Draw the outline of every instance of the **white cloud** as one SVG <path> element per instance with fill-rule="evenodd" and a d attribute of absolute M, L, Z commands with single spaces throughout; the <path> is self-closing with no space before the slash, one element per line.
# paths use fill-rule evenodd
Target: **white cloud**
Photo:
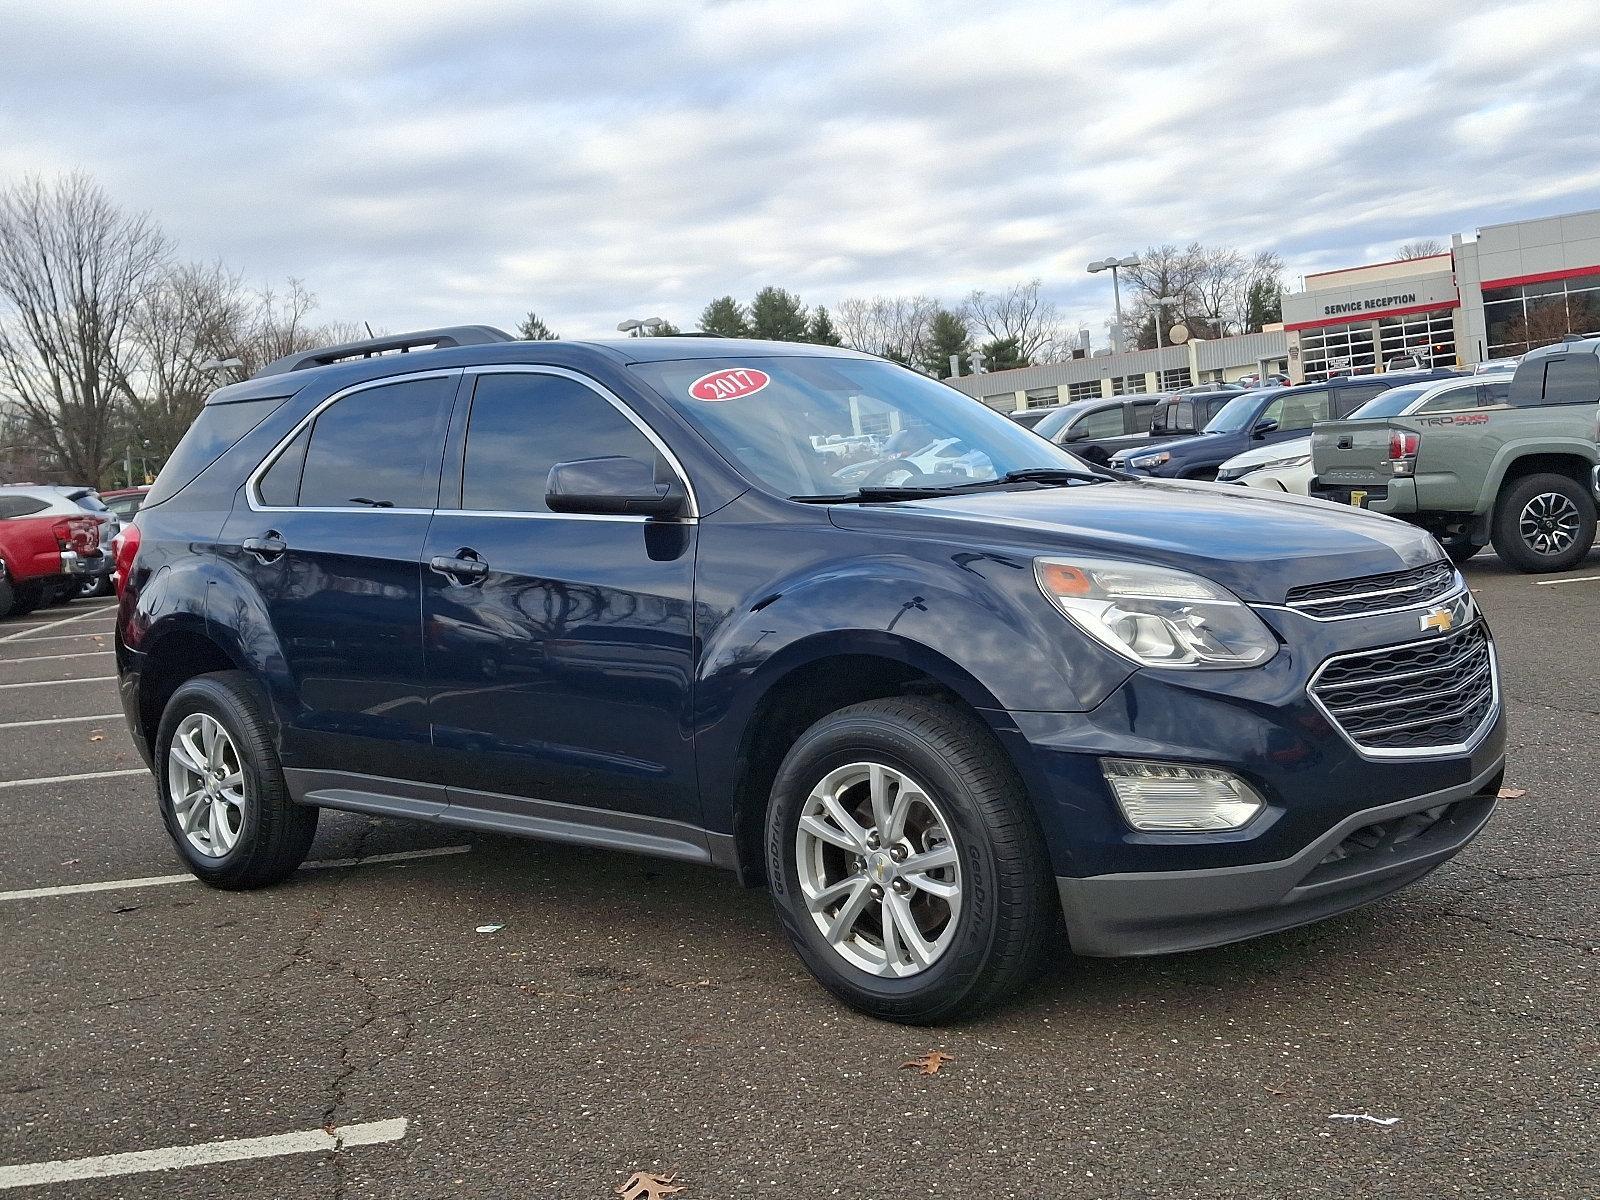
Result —
<path fill-rule="evenodd" d="M 1299 272 L 1386 256 L 1398 242 L 1530 214 L 1598 206 L 1600 70 L 1580 2 L 1417 4 L 1345 0 L 1337 7 L 1234 0 L 1162 0 L 1101 5 L 732 0 L 708 3 L 278 3 L 68 5 L 11 16 L 11 44 L 30 47 L 0 75 L 0 176 L 85 167 L 128 205 L 153 210 L 192 257 L 221 258 L 259 278 L 303 277 L 331 315 L 397 328 L 460 321 L 512 323 L 530 306 L 568 335 L 605 333 L 619 316 L 648 310 L 689 325 L 711 296 L 777 283 L 824 304 L 848 295 L 913 289 L 949 298 L 1039 274 L 1068 309 L 1097 328 L 1110 298 L 1081 269 L 1090 257 L 1191 238 L 1281 250 Z"/>

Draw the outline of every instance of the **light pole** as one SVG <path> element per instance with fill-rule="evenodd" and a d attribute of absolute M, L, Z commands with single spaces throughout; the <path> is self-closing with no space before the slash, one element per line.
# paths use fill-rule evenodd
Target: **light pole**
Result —
<path fill-rule="evenodd" d="M 620 322 L 616 327 L 619 332 L 623 332 L 631 337 L 637 337 L 652 336 L 647 331 L 654 331 L 666 322 L 657 316 L 640 320 L 632 318 Z"/>
<path fill-rule="evenodd" d="M 1137 256 L 1129 256 L 1120 258 L 1114 256 L 1092 262 L 1087 265 L 1088 273 L 1098 273 L 1105 270 L 1110 270 L 1113 278 L 1114 301 L 1117 330 L 1117 344 L 1115 348 L 1119 353 L 1122 349 L 1123 331 L 1123 316 L 1120 301 L 1120 288 L 1118 272 L 1119 268 L 1137 266 L 1141 262 Z"/>

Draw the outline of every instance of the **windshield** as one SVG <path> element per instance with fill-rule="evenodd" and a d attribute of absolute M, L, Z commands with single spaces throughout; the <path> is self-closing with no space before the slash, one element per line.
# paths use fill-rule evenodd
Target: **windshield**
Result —
<path fill-rule="evenodd" d="M 1256 389 L 1238 396 L 1228 402 L 1204 428 L 1205 433 L 1234 432 L 1253 426 L 1257 414 L 1269 399 L 1277 394 L 1277 389 Z"/>
<path fill-rule="evenodd" d="M 1348 419 L 1359 419 L 1382 418 L 1401 415 L 1408 406 L 1422 397 L 1435 384 L 1410 385 L 1391 389 L 1366 402 L 1350 413 Z"/>
<path fill-rule="evenodd" d="M 976 400 L 905 368 L 878 360 L 819 357 L 742 357 L 725 359 L 696 359 L 638 364 L 633 368 L 742 472 L 771 491 L 787 497 L 812 498 L 853 494 L 862 487 L 943 488 L 995 482 L 1014 471 L 1033 469 L 1087 471 L 1081 461 Z"/>

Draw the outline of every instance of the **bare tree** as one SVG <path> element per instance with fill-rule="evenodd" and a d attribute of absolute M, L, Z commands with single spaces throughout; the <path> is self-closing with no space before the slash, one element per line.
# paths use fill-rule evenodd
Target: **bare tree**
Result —
<path fill-rule="evenodd" d="M 129 336 L 135 351 L 124 364 L 126 373 L 121 381 L 127 402 L 131 426 L 127 435 L 148 443 L 159 458 L 169 453 L 192 422 L 208 393 L 220 382 L 218 372 L 208 364 L 237 355 L 242 334 L 253 321 L 256 298 L 245 290 L 241 278 L 220 265 L 182 264 L 169 270 L 147 290 L 137 307 Z"/>
<path fill-rule="evenodd" d="M 71 174 L 50 183 L 33 176 L 0 192 L 0 383 L 13 399 L 18 428 L 29 449 L 45 452 L 70 478 L 96 484 L 115 453 L 110 438 L 127 391 L 131 331 L 142 302 L 169 262 L 172 245 L 149 215 L 123 212 L 87 175 Z"/>
<path fill-rule="evenodd" d="M 1413 260 L 1442 254 L 1446 248 L 1440 240 L 1430 238 L 1406 242 L 1399 247 L 1397 254 L 1399 260 Z"/>
<path fill-rule="evenodd" d="M 917 362 L 923 358 L 929 339 L 932 322 L 941 307 L 938 301 L 923 295 L 844 299 L 832 310 L 833 323 L 844 344 L 852 348 L 906 362 Z"/>
<path fill-rule="evenodd" d="M 1029 361 L 1043 361 L 1051 358 L 1062 339 L 1062 325 L 1056 305 L 1042 295 L 1042 284 L 1039 279 L 1014 284 L 1002 292 L 990 293 L 979 289 L 969 294 L 963 305 L 963 313 L 969 324 L 993 341 L 1015 341 L 1022 356 Z"/>
<path fill-rule="evenodd" d="M 1196 241 L 1181 249 L 1173 243 L 1150 247 L 1141 253 L 1139 265 L 1125 269 L 1126 307 L 1132 338 L 1142 349 L 1156 345 L 1156 321 L 1184 320 L 1196 335 L 1206 338 L 1258 331 L 1264 322 L 1277 319 L 1277 295 L 1281 291 L 1282 259 L 1269 250 L 1250 257 L 1232 247 L 1208 247 Z M 1158 305 L 1163 298 L 1173 303 Z"/>

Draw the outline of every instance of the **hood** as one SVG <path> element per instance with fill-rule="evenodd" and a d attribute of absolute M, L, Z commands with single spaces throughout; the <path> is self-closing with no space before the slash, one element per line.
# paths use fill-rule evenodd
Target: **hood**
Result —
<path fill-rule="evenodd" d="M 1268 462 L 1311 454 L 1311 440 L 1309 436 L 1269 444 L 1252 448 L 1225 461 L 1222 465 L 1222 469 L 1235 469 L 1248 466 L 1258 466 Z"/>
<path fill-rule="evenodd" d="M 1226 433 L 1203 433 L 1188 435 L 1121 450 L 1112 456 L 1114 460 L 1123 461 L 1161 451 L 1181 454 L 1194 447 L 1208 445 L 1220 439 L 1232 436 Z"/>
<path fill-rule="evenodd" d="M 933 537 L 964 547 L 1013 548 L 1032 553 L 1079 553 L 1182 568 L 1212 579 L 1242 598 L 1261 603 L 1282 603 L 1289 588 L 1408 569 L 1441 557 L 1430 534 L 1394 519 L 1321 501 L 1226 485 L 1179 481 L 1143 481 L 975 493 L 890 503 L 830 507 L 830 520 L 842 528 Z"/>

